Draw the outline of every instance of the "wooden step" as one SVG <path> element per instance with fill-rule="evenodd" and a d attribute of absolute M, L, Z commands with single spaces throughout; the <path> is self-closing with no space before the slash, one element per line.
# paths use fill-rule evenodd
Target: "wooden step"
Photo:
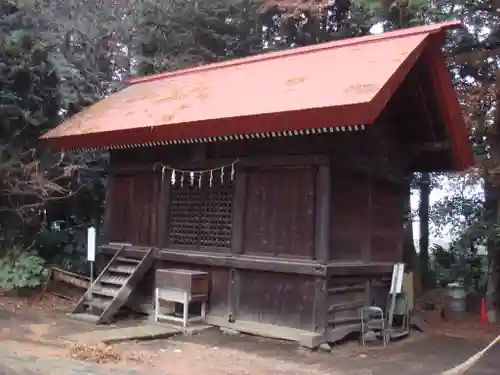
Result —
<path fill-rule="evenodd" d="M 135 287 L 152 265 L 154 260 L 154 252 L 151 247 L 136 267 L 115 266 L 111 271 L 111 267 L 107 270 L 112 272 L 115 271 L 121 272 L 129 276 L 117 295 L 106 309 L 101 315 L 98 324 L 109 323 L 112 321 L 113 317 L 126 302 Z"/>
<path fill-rule="evenodd" d="M 115 265 L 117 266 L 112 266 L 108 268 L 108 271 L 111 272 L 125 274 L 131 274 L 135 271 L 136 267 L 132 266 L 120 265 Z"/>
<path fill-rule="evenodd" d="M 106 300 L 101 298 L 95 297 L 93 297 L 92 300 L 86 301 L 84 303 L 90 310 L 92 314 L 100 316 L 103 312 L 109 305 L 112 301 L 112 299 L 110 299 Z"/>
<path fill-rule="evenodd" d="M 112 285 L 121 286 L 126 282 L 127 278 L 127 277 L 122 276 L 110 275 L 103 275 L 99 280 L 100 283 L 104 284 L 108 284 Z"/>
<path fill-rule="evenodd" d="M 154 260 L 154 252 L 152 248 L 148 250 L 140 260 L 133 257 L 129 257 L 123 252 L 124 245 L 115 254 L 97 278 L 86 294 L 82 296 L 73 311 L 73 314 L 80 314 L 93 315 L 97 317 L 96 324 L 111 323 L 115 314 L 124 306 L 135 287 L 153 264 Z"/>
<path fill-rule="evenodd" d="M 103 286 L 97 286 L 93 288 L 92 288 L 91 292 L 92 294 L 96 294 L 100 296 L 109 297 L 114 298 L 118 293 L 120 289 L 120 288 L 107 287 Z"/>
<path fill-rule="evenodd" d="M 126 257 L 118 257 L 117 256 L 116 261 L 124 263 L 135 264 L 139 264 L 141 260 L 139 259 L 132 258 Z"/>

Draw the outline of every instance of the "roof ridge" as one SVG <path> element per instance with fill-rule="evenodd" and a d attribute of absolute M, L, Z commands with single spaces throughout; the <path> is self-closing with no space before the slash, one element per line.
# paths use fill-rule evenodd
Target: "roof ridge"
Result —
<path fill-rule="evenodd" d="M 462 22 L 458 20 L 454 20 L 430 25 L 419 26 L 377 34 L 368 35 L 360 37 L 349 38 L 308 46 L 291 49 L 283 51 L 269 52 L 231 60 L 203 65 L 191 68 L 175 70 L 170 72 L 166 72 L 148 76 L 133 78 L 128 80 L 128 84 L 135 84 L 144 83 L 191 73 L 206 71 L 256 62 L 271 60 L 288 56 L 292 56 L 321 51 L 326 49 L 343 47 L 402 37 L 432 32 L 438 32 L 447 29 L 461 26 Z"/>

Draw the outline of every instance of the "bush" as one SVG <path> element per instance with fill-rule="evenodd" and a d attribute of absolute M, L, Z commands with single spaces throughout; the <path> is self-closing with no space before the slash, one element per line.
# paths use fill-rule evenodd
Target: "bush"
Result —
<path fill-rule="evenodd" d="M 18 249 L 9 250 L 0 261 L 0 289 L 7 290 L 34 288 L 39 286 L 44 283 L 47 275 L 47 269 L 45 266 L 45 261 L 33 252 L 23 252 Z"/>

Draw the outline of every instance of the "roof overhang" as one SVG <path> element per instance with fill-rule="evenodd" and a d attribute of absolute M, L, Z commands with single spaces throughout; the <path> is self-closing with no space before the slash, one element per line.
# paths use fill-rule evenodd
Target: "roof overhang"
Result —
<path fill-rule="evenodd" d="M 266 54 L 131 80 L 128 87 L 87 108 L 41 137 L 54 149 L 115 149 L 170 144 L 211 142 L 223 140 L 283 136 L 341 131 L 361 130 L 375 121 L 408 73 L 419 59 L 425 59 L 435 72 L 434 85 L 453 150 L 455 169 L 464 169 L 472 164 L 472 154 L 463 117 L 440 48 L 446 29 L 460 26 L 460 22 L 449 22 L 428 26 L 418 27 L 375 35 L 338 41 L 280 52 Z"/>

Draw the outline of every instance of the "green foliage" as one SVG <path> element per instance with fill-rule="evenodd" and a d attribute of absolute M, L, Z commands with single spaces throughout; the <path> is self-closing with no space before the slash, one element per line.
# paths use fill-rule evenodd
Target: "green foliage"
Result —
<path fill-rule="evenodd" d="M 205 63 L 218 61 L 235 57 L 245 56 L 261 50 L 261 36 L 255 16 L 255 8 L 252 2 L 247 0 L 230 1 L 226 0 L 200 0 L 194 1 L 172 0 L 161 2 L 145 0 L 136 3 L 135 28 L 131 35 L 132 41 L 130 46 L 133 54 L 134 63 L 137 67 L 136 74 L 145 75 L 174 69 L 190 67 Z"/>
<path fill-rule="evenodd" d="M 460 281 L 468 289 L 479 291 L 484 291 L 486 284 L 486 278 L 487 260 L 485 254 L 478 254 L 477 249 L 473 247 L 467 249 L 460 245 L 453 244 L 447 249 L 438 245 L 432 246 L 431 251 L 432 256 L 431 271 L 437 285 L 445 286 L 449 283 Z"/>
<path fill-rule="evenodd" d="M 88 264 L 86 256 L 87 228 L 89 226 L 83 223 L 66 225 L 62 220 L 60 223 L 53 223 L 52 228 L 45 229 L 40 232 L 36 241 L 37 253 L 50 264 L 78 273 L 88 273 Z"/>
<path fill-rule="evenodd" d="M 40 26 L 34 15 L 9 0 L 0 0 L 0 139 L 11 138 L 23 131 L 23 143 L 36 141 L 38 135 L 50 125 L 54 125 L 59 122 L 58 104 L 58 83 L 54 67 L 50 61 L 49 55 L 52 48 L 51 43 L 38 32 Z"/>
<path fill-rule="evenodd" d="M 439 246 L 433 247 L 433 270 L 438 282 L 452 282 L 460 280 L 468 287 L 481 291 L 484 287 L 487 268 L 484 263 L 487 259 L 485 250 L 488 239 L 496 237 L 496 233 L 491 231 L 487 223 L 484 207 L 484 197 L 482 193 L 479 176 L 472 173 L 458 175 L 448 175 L 442 190 L 440 199 L 431 206 L 430 219 L 433 224 L 435 236 L 448 235 L 451 240 L 450 246 L 446 249 Z"/>
<path fill-rule="evenodd" d="M 0 259 L 0 289 L 6 290 L 32 288 L 39 286 L 44 282 L 47 276 L 47 271 L 44 259 L 34 253 L 28 252 L 24 252 L 18 249 L 12 249 L 6 253 L 2 259 Z"/>

